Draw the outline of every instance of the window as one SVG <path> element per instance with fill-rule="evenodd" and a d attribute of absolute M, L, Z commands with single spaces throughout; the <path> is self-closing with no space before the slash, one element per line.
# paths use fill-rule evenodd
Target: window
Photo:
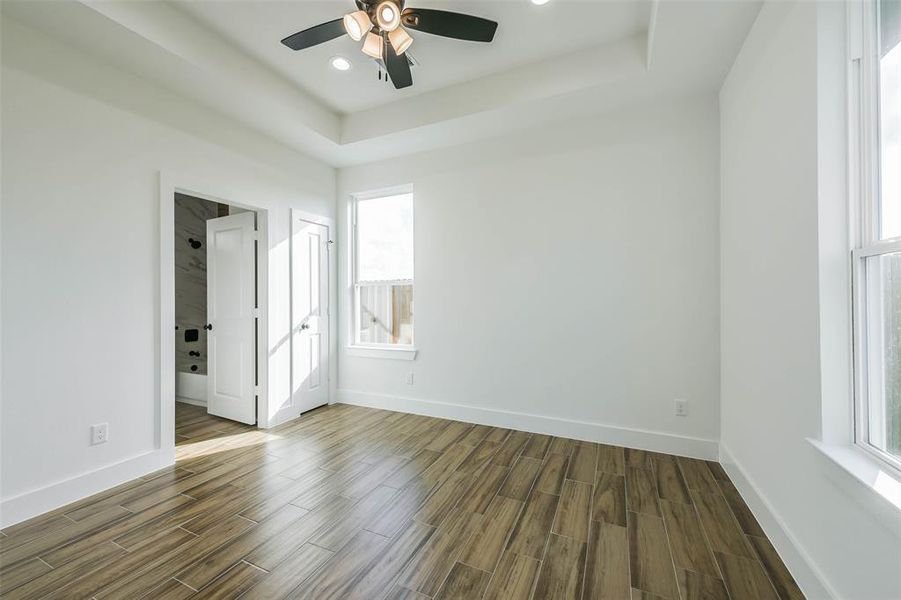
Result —
<path fill-rule="evenodd" d="M 353 273 L 354 314 L 354 344 L 365 346 L 413 346 L 413 194 L 408 192 L 355 198 L 352 206 L 354 258 Z"/>
<path fill-rule="evenodd" d="M 854 99 L 859 129 L 852 138 L 857 147 L 859 182 L 853 190 L 857 207 L 857 242 L 852 254 L 853 267 L 855 360 L 856 440 L 859 445 L 897 468 L 901 468 L 901 3 L 896 0 L 875 0 L 863 6 L 861 47 L 854 71 L 860 90 Z"/>

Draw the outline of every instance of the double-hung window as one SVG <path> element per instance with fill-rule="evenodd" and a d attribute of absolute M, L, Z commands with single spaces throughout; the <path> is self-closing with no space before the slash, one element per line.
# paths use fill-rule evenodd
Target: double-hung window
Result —
<path fill-rule="evenodd" d="M 413 193 L 408 191 L 387 194 L 358 196 L 354 198 L 352 205 L 353 244 L 354 346 L 411 348 L 414 340 L 413 325 L 414 304 L 413 235 Z"/>
<path fill-rule="evenodd" d="M 856 242 L 852 253 L 855 356 L 855 434 L 858 445 L 901 470 L 901 3 L 896 0 L 871 0 L 863 4 L 860 43 L 852 74 L 852 159 L 858 166 L 852 172 Z"/>

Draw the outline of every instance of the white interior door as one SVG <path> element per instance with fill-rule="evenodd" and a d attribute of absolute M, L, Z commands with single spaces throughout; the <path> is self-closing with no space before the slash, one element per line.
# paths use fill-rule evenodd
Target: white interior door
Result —
<path fill-rule="evenodd" d="M 208 370 L 207 405 L 210 414 L 250 424 L 256 423 L 255 373 L 255 237 L 255 214 L 250 211 L 207 221 L 207 270 Z"/>
<path fill-rule="evenodd" d="M 292 402 L 297 412 L 302 412 L 328 403 L 328 361 L 329 341 L 328 288 L 328 226 L 296 218 L 292 229 Z"/>

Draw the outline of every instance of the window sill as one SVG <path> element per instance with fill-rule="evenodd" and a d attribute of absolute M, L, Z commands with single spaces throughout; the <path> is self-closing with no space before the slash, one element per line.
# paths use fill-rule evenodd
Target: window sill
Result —
<path fill-rule="evenodd" d="M 363 346 L 357 345 L 347 346 L 347 352 L 348 356 L 356 357 L 389 359 L 410 361 L 415 360 L 418 350 L 414 347 Z"/>
<path fill-rule="evenodd" d="M 880 498 L 897 511 L 896 516 L 901 516 L 901 482 L 894 473 L 884 466 L 876 459 L 870 456 L 863 450 L 852 445 L 842 444 L 828 444 L 818 440 L 808 438 L 808 442 L 836 465 L 849 474 L 871 492 Z"/>

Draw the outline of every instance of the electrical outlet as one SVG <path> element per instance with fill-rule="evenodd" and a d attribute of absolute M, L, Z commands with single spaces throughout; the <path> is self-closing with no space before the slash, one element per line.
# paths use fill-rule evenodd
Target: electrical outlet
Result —
<path fill-rule="evenodd" d="M 680 417 L 684 417 L 688 415 L 688 401 L 680 399 L 676 399 L 674 402 L 674 412 L 675 416 Z"/>
<path fill-rule="evenodd" d="M 414 374 L 413 372 L 409 372 L 406 376 L 406 384 L 409 385 L 413 385 L 414 383 Z"/>
<path fill-rule="evenodd" d="M 92 445 L 96 445 L 106 443 L 108 440 L 108 422 L 91 426 L 91 441 Z"/>

